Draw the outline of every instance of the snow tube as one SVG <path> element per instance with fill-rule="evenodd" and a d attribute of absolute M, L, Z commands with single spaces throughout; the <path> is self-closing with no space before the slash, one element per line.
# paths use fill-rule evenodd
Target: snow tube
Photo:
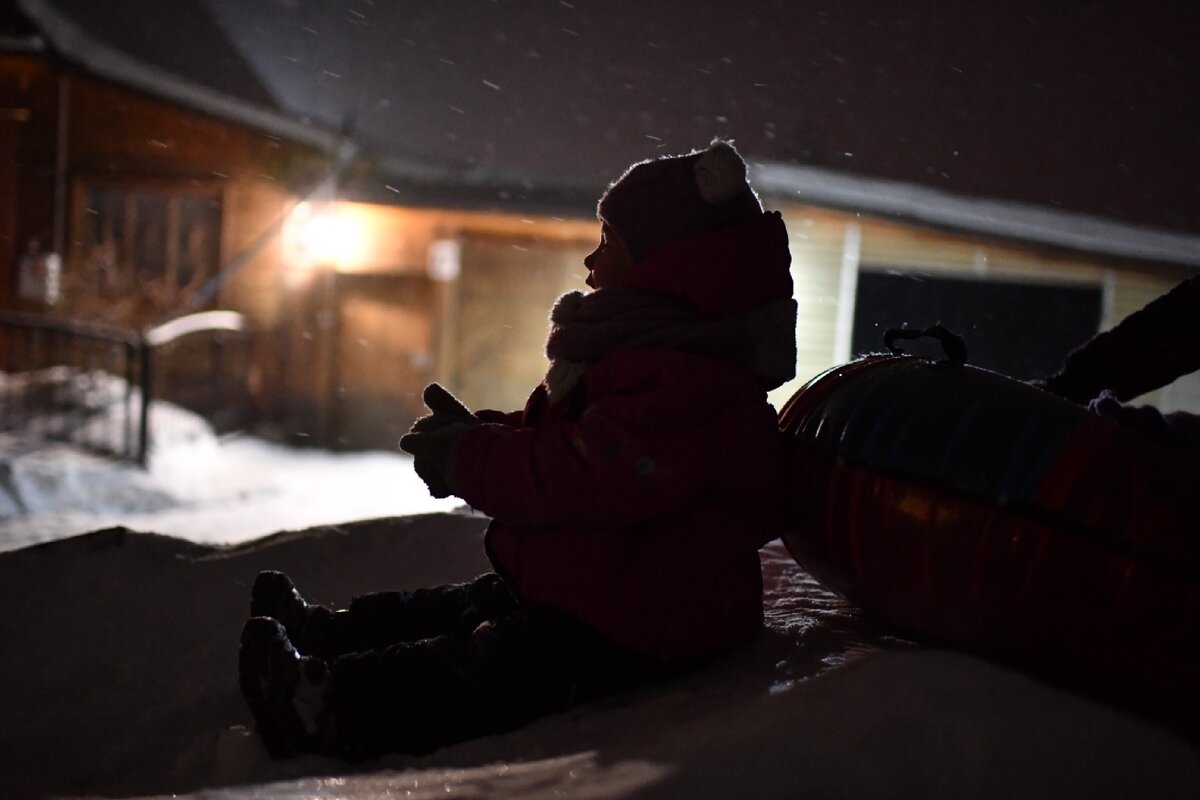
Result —
<path fill-rule="evenodd" d="M 1018 381 L 974 367 L 907 356 L 874 356 L 832 369 L 801 388 L 781 411 L 780 424 L 789 441 L 790 520 L 784 542 L 792 556 L 814 576 L 867 610 L 921 638 L 998 659 L 1137 708 L 1197 732 L 1200 723 L 1200 457 L 1147 439 L 1083 408 Z"/>

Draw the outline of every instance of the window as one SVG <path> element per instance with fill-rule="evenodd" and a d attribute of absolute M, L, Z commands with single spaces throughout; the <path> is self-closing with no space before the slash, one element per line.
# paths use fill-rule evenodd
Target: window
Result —
<path fill-rule="evenodd" d="M 152 313 L 169 311 L 217 271 L 220 256 L 221 196 L 216 188 L 199 190 L 190 184 L 176 189 L 166 186 L 108 185 L 88 185 L 81 188 L 77 266 L 70 278 L 81 295 L 91 294 L 112 303 L 136 293 L 148 298 Z"/>
<path fill-rule="evenodd" d="M 1045 376 L 1057 370 L 1065 354 L 1098 332 L 1102 310 L 1102 291 L 1099 286 L 1012 282 L 927 276 L 865 265 L 859 275 L 852 338 L 853 355 L 883 350 L 883 335 L 889 327 L 925 327 L 940 323 L 966 340 L 970 363 L 1024 380 Z M 905 349 L 917 352 L 916 346 L 904 345 Z"/>

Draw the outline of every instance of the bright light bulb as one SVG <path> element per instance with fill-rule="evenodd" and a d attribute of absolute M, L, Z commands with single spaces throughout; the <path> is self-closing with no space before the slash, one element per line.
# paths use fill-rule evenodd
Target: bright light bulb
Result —
<path fill-rule="evenodd" d="M 354 215 L 339 204 L 329 203 L 318 205 L 303 202 L 298 204 L 289 218 L 287 236 L 290 262 L 298 266 L 308 268 L 324 265 L 340 268 L 355 267 L 362 259 L 365 244 L 362 227 Z"/>

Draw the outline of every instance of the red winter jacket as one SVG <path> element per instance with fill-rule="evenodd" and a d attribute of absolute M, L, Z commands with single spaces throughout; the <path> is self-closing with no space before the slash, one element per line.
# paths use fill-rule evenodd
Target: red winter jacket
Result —
<path fill-rule="evenodd" d="M 454 481 L 459 496 L 493 518 L 485 541 L 491 562 L 526 604 L 551 606 L 566 611 L 627 648 L 664 658 L 695 656 L 728 649 L 749 639 L 762 625 L 762 581 L 757 550 L 780 534 L 785 470 L 776 414 L 760 382 L 746 370 L 707 356 L 664 348 L 619 350 L 589 366 L 571 397 L 552 406 L 542 385 L 533 392 L 523 412 L 514 415 L 482 414 L 487 423 L 468 430 L 458 445 Z M 773 272 L 784 271 L 767 294 L 790 296 L 786 235 L 776 214 L 763 217 L 774 238 Z M 746 276 L 755 269 L 726 261 L 731 253 L 718 246 L 721 236 L 700 250 L 720 256 L 714 260 L 688 254 L 694 274 L 720 269 Z M 746 290 L 727 295 L 738 311 L 754 305 Z M 693 299 L 710 316 L 723 313 L 718 300 Z"/>

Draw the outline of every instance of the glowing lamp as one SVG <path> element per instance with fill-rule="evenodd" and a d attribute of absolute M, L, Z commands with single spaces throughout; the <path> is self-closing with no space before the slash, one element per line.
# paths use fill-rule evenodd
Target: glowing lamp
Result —
<path fill-rule="evenodd" d="M 285 222 L 284 241 L 287 261 L 300 269 L 328 266 L 340 270 L 349 269 L 361 264 L 365 250 L 365 236 L 361 221 L 342 204 L 333 202 L 315 203 L 305 201 L 298 204 Z"/>

